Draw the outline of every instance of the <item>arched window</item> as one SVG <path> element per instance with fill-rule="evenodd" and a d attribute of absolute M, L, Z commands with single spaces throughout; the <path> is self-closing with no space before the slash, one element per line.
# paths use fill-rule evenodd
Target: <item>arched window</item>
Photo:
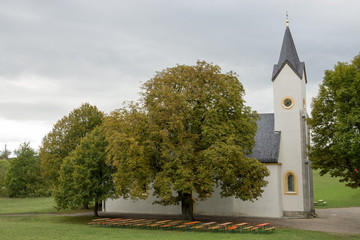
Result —
<path fill-rule="evenodd" d="M 285 195 L 297 195 L 298 193 L 298 181 L 296 173 L 290 170 L 288 171 L 286 171 L 283 178 L 283 190 Z"/>
<path fill-rule="evenodd" d="M 290 192 L 295 192 L 295 186 L 294 175 L 290 173 L 287 178 L 287 191 Z"/>

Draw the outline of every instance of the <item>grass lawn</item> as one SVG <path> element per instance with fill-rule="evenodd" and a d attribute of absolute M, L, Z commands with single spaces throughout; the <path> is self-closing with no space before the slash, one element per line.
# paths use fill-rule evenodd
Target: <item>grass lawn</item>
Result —
<path fill-rule="evenodd" d="M 54 206 L 55 206 L 55 202 L 52 197 L 36 198 L 6 198 L 0 197 L 0 214 L 10 214 L 33 213 L 76 213 L 93 211 L 92 209 L 82 210 L 83 209 L 69 210 L 65 210 L 57 211 Z"/>
<path fill-rule="evenodd" d="M 12 216 L 10 217 L 0 216 L 0 231 L 2 240 L 9 240 L 35 239 L 39 240 L 46 239 L 60 239 L 64 240 L 69 239 L 87 239 L 85 240 L 94 239 L 100 240 L 105 239 L 169 239 L 173 240 L 182 239 L 195 239 L 199 240 L 204 239 L 278 239 L 310 239 L 314 240 L 319 239 L 325 239 L 329 240 L 336 239 L 359 239 L 359 236 L 355 236 L 323 233 L 321 232 L 306 231 L 287 229 L 278 229 L 275 233 L 269 234 L 254 234 L 250 233 L 244 234 L 218 233 L 170 231 L 158 230 L 128 229 L 104 228 L 85 225 L 92 218 L 88 217 L 77 217 L 46 215 L 35 215 L 33 216 Z"/>
<path fill-rule="evenodd" d="M 45 197 L 47 198 L 0 198 L 0 214 L 19 213 L 41 213 L 56 212 L 56 209 L 54 207 L 55 203 L 53 198 L 49 197 Z"/>
<path fill-rule="evenodd" d="M 318 171 L 313 170 L 314 184 L 314 200 L 316 201 L 321 199 L 327 202 L 327 206 L 314 206 L 317 208 L 330 208 L 351 207 L 360 207 L 360 189 L 353 189 L 345 186 L 345 184 L 338 181 L 338 178 L 334 178 L 329 175 L 320 176 Z"/>
<path fill-rule="evenodd" d="M 60 239 L 64 240 L 69 239 L 96 239 L 100 240 L 105 239 L 168 239 L 174 240 L 181 239 L 194 239 L 198 240 L 205 239 L 284 239 L 325 239 L 329 240 L 336 239 L 360 239 L 360 235 L 355 235 L 333 234 L 321 232 L 307 231 L 292 229 L 277 229 L 273 234 L 253 234 L 249 233 L 245 234 L 216 233 L 172 231 L 154 230 L 132 229 L 103 228 L 86 225 L 93 218 L 89 217 L 82 217 L 50 215 L 1 216 L 1 214 L 20 213 L 43 213 L 56 212 L 55 205 L 53 198 L 32 198 L 20 199 L 0 198 L 0 240 L 10 240 L 34 239 L 38 240 L 47 239 Z M 326 176 L 319 177 L 318 171 L 314 171 L 314 190 L 315 200 L 323 199 L 327 202 L 327 206 L 320 206 L 317 208 L 332 207 L 341 207 L 360 206 L 360 191 L 348 188 L 343 183 L 339 183 L 337 179 Z M 75 211 L 62 211 L 59 213 L 67 213 Z"/>

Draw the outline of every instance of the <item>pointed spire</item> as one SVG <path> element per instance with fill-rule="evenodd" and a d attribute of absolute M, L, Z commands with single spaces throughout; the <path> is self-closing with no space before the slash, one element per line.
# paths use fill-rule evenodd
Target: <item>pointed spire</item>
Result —
<path fill-rule="evenodd" d="M 272 82 L 273 81 L 279 73 L 282 68 L 287 62 L 289 65 L 300 78 L 302 79 L 303 74 L 305 66 L 303 62 L 300 62 L 295 46 L 290 30 L 288 25 L 289 21 L 287 18 L 286 23 L 287 24 L 283 41 L 280 55 L 278 63 L 274 66 L 272 78 Z"/>

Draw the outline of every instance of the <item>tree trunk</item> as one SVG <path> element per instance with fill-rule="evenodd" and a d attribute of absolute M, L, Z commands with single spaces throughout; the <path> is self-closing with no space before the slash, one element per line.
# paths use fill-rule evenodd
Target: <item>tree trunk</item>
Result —
<path fill-rule="evenodd" d="M 99 217 L 98 212 L 99 204 L 96 200 L 95 202 L 94 211 L 94 215 L 95 217 Z"/>
<path fill-rule="evenodd" d="M 82 209 L 89 209 L 88 203 L 83 203 Z"/>
<path fill-rule="evenodd" d="M 184 218 L 184 219 L 193 221 L 194 220 L 193 207 L 194 202 L 192 198 L 192 194 L 184 193 L 180 194 L 179 193 L 181 200 L 182 214 Z"/>

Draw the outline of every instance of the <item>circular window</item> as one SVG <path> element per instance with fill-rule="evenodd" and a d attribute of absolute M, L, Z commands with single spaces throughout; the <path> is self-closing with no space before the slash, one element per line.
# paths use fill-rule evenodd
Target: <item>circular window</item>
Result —
<path fill-rule="evenodd" d="M 289 109 L 293 107 L 294 103 L 294 102 L 293 98 L 289 97 L 285 97 L 282 101 L 282 105 L 285 109 Z"/>

